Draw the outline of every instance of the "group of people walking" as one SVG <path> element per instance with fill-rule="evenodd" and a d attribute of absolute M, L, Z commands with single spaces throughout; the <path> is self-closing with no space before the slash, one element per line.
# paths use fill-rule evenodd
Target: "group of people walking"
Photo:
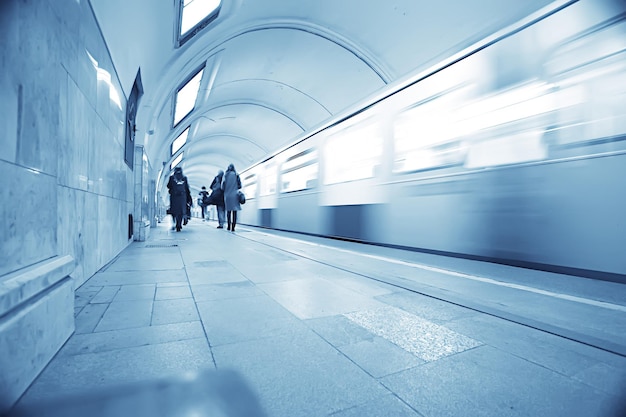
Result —
<path fill-rule="evenodd" d="M 234 232 L 237 221 L 237 212 L 241 210 L 239 191 L 242 187 L 240 178 L 233 164 L 228 165 L 226 172 L 219 170 L 209 188 L 210 194 L 203 185 L 198 202 L 202 211 L 202 218 L 205 219 L 205 211 L 209 205 L 216 205 L 218 217 L 218 228 L 222 229 L 226 220 L 228 230 Z M 187 222 L 190 216 L 192 201 L 187 179 L 182 173 L 182 167 L 176 167 L 167 184 L 170 196 L 170 213 L 174 218 L 176 231 L 180 231 Z"/>

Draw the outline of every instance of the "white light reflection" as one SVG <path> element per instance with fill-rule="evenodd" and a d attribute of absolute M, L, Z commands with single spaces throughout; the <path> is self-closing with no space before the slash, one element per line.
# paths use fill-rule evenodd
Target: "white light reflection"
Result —
<path fill-rule="evenodd" d="M 115 86 L 111 81 L 111 76 L 109 72 L 104 69 L 99 67 L 97 60 L 89 53 L 89 51 L 85 50 L 90 60 L 96 71 L 97 80 L 106 83 L 109 89 L 109 97 L 110 101 L 114 103 L 120 110 L 122 110 L 122 106 L 120 97 Z"/>

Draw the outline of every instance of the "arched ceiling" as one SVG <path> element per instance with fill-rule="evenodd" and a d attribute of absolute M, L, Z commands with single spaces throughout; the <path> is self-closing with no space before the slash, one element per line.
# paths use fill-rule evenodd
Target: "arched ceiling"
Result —
<path fill-rule="evenodd" d="M 551 2 L 547 0 L 366 0 L 223 0 L 218 18 L 181 47 L 175 48 L 178 0 L 90 0 L 126 96 L 131 90 L 137 71 L 141 70 L 144 93 L 138 108 L 136 142 L 144 147 L 156 177 L 162 166 L 167 166 L 161 177 L 169 176 L 170 144 L 185 128 L 190 127 L 182 164 L 195 196 L 202 185 L 208 186 L 216 173 L 232 162 L 241 171 L 295 141 L 389 85 L 428 67 L 490 34 L 524 17 Z M 194 111 L 181 123 L 172 129 L 173 96 L 182 83 L 203 65 L 205 69 Z"/>

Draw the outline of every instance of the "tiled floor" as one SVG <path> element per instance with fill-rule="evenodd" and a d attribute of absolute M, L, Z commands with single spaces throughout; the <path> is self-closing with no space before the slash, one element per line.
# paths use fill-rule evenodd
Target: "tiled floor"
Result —
<path fill-rule="evenodd" d="M 579 334 L 625 348 L 626 294 L 622 285 L 585 280 L 575 284 L 576 294 L 563 294 L 563 286 L 545 289 L 545 276 L 538 273 L 474 263 L 313 238 L 300 239 L 241 226 L 236 233 L 215 229 L 215 224 L 194 219 L 181 233 L 171 232 L 164 224 L 153 230 L 149 242 L 135 242 L 76 291 L 76 332 L 21 399 L 20 406 L 36 406 L 52 399 L 78 401 L 120 393 L 119 387 L 127 387 L 124 395 L 108 399 L 108 404 L 146 405 L 146 393 L 132 398 L 133 387 L 155 386 L 156 381 L 169 381 L 168 399 L 177 405 L 168 416 L 179 415 L 193 399 L 194 387 L 206 382 L 214 394 L 234 376 L 238 388 L 251 390 L 256 401 L 249 402 L 267 416 L 606 416 L 615 413 L 626 386 L 626 357 L 513 322 L 526 320 L 537 327 Z M 208 406 L 186 415 L 212 415 Z M 586 304 L 585 290 L 594 295 Z M 508 312 L 507 320 L 500 318 L 498 312 Z M 555 287 L 566 278 L 554 278 Z"/>

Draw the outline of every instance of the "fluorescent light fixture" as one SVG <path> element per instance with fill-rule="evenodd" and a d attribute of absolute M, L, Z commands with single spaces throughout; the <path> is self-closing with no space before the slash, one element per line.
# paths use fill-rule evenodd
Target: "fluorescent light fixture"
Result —
<path fill-rule="evenodd" d="M 171 154 L 172 156 L 178 152 L 186 142 L 189 131 L 189 127 L 188 127 L 172 142 L 171 149 Z"/>
<path fill-rule="evenodd" d="M 221 1 L 219 0 L 183 0 L 182 5 L 180 32 L 180 36 L 183 36 L 197 26 L 211 15 L 216 10 L 220 7 Z"/>
<path fill-rule="evenodd" d="M 184 152 L 181 152 L 172 162 L 170 165 L 170 170 L 174 169 L 182 160 L 183 158 Z"/>
<path fill-rule="evenodd" d="M 195 106 L 196 99 L 198 94 L 200 83 L 204 69 L 202 68 L 182 87 L 178 91 L 176 94 L 176 99 L 174 115 L 174 126 L 175 126 L 192 111 Z"/>

